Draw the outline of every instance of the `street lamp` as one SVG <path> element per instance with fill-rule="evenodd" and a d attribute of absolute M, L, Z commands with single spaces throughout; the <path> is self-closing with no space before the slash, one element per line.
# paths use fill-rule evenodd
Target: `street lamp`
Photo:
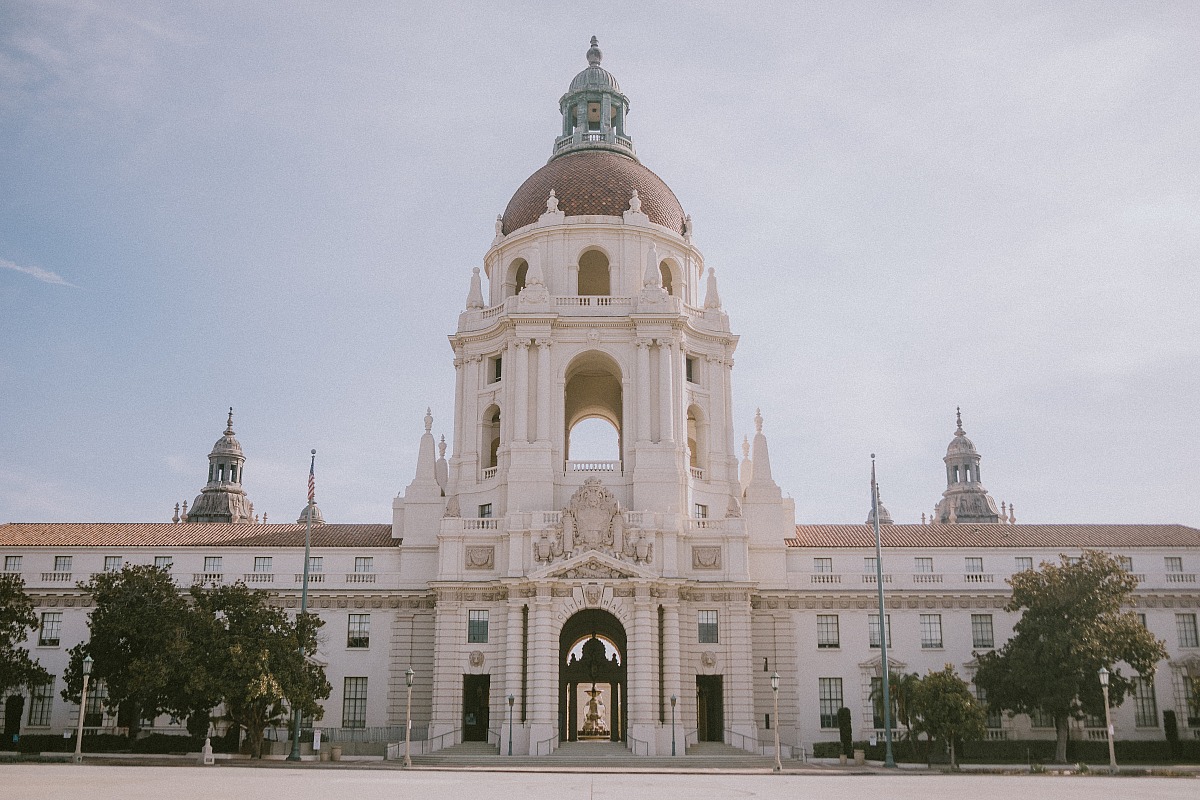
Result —
<path fill-rule="evenodd" d="M 77 730 L 77 740 L 73 759 L 75 763 L 82 763 L 82 737 L 87 699 L 87 690 L 89 678 L 93 663 L 93 658 L 89 655 L 84 658 L 82 664 L 82 669 L 83 677 L 79 716 Z"/>
<path fill-rule="evenodd" d="M 676 695 L 672 694 L 670 698 L 670 702 L 672 711 L 671 724 L 672 722 L 672 756 L 676 756 L 676 744 L 675 721 L 675 711 L 677 699 Z"/>
<path fill-rule="evenodd" d="M 777 672 L 773 672 L 770 679 L 773 694 L 774 706 L 774 726 L 773 724 L 774 738 L 775 762 L 773 769 L 774 772 L 781 772 L 782 767 L 781 763 L 779 733 L 778 729 L 779 721 L 778 703 L 779 675 Z"/>
<path fill-rule="evenodd" d="M 1110 674 L 1108 670 L 1102 666 L 1099 671 L 1098 675 L 1103 694 L 1105 715 L 1106 728 L 1109 756 L 1109 769 L 1110 773 L 1116 773 L 1117 769 L 1117 765 L 1115 757 L 1114 738 L 1114 729 L 1111 720 L 1109 702 L 1109 682 Z"/>
<path fill-rule="evenodd" d="M 515 699 L 514 695 L 510 693 L 507 697 L 507 700 L 509 708 L 509 726 L 508 749 L 508 755 L 512 756 L 513 717 L 513 710 Z"/>
<path fill-rule="evenodd" d="M 411 703 L 412 689 L 415 673 L 411 666 L 405 671 L 405 678 L 407 689 L 406 714 L 405 753 L 402 765 L 403 768 L 410 768 L 412 764 L 410 754 L 411 724 Z"/>

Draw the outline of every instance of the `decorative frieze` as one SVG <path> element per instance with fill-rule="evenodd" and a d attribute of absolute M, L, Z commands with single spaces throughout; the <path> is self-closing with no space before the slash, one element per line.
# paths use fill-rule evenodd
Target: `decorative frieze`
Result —
<path fill-rule="evenodd" d="M 495 550 L 494 546 L 467 546 L 464 553 L 465 568 L 469 570 L 494 570 Z"/>
<path fill-rule="evenodd" d="M 692 546 L 692 567 L 696 570 L 720 570 L 722 567 L 722 549 L 718 546 Z"/>

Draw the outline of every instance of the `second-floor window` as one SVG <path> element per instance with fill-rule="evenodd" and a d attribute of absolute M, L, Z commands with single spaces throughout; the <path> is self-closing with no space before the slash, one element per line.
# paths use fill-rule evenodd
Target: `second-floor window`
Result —
<path fill-rule="evenodd" d="M 173 568 L 173 556 L 156 556 L 154 559 L 154 566 L 161 569 L 170 570 Z"/>
<path fill-rule="evenodd" d="M 255 557 L 253 571 L 260 573 L 268 573 L 272 572 L 272 557 Z"/>
<path fill-rule="evenodd" d="M 486 610 L 469 610 L 468 615 L 468 635 L 467 639 L 468 643 L 487 643 L 489 639 L 489 612 Z"/>
<path fill-rule="evenodd" d="M 933 559 L 930 557 L 917 557 L 915 560 L 915 572 L 920 573 L 933 573 Z"/>
<path fill-rule="evenodd" d="M 72 556 L 56 556 L 54 560 L 54 572 L 67 573 L 72 571 Z"/>
<path fill-rule="evenodd" d="M 821 649 L 831 649 L 840 647 L 840 635 L 838 615 L 817 615 L 817 647 Z"/>
<path fill-rule="evenodd" d="M 104 572 L 114 572 L 119 571 L 122 567 L 122 556 L 106 556 L 104 559 Z"/>
<path fill-rule="evenodd" d="M 222 572 L 222 557 L 218 556 L 214 556 L 204 557 L 203 568 L 204 573 L 209 574 L 216 574 Z"/>
<path fill-rule="evenodd" d="M 4 567 L 5 572 L 21 572 L 22 558 L 23 557 L 10 555 L 9 556 L 5 556 Z"/>
<path fill-rule="evenodd" d="M 698 612 L 698 643 L 719 643 L 719 635 L 718 612 L 715 610 L 702 610 Z"/>
<path fill-rule="evenodd" d="M 941 618 L 941 614 L 921 614 L 920 619 L 921 645 L 922 649 L 939 649 L 943 647 Z"/>
<path fill-rule="evenodd" d="M 373 571 L 373 557 L 355 557 L 354 562 L 354 573 L 369 573 Z"/>
<path fill-rule="evenodd" d="M 349 614 L 348 621 L 347 648 L 365 648 L 369 647 L 370 622 L 370 614 Z"/>
<path fill-rule="evenodd" d="M 980 557 L 967 557 L 965 560 L 965 572 L 970 573 L 983 573 L 983 559 Z"/>
<path fill-rule="evenodd" d="M 832 558 L 813 558 L 814 563 L 813 568 L 815 573 L 832 573 Z"/>
<path fill-rule="evenodd" d="M 971 614 L 972 641 L 972 646 L 978 648 L 994 648 L 993 618 L 991 614 Z"/>
<path fill-rule="evenodd" d="M 62 619 L 63 616 L 61 612 L 44 612 L 41 616 L 41 624 L 39 634 L 39 646 L 54 647 L 59 646 L 60 642 Z"/>

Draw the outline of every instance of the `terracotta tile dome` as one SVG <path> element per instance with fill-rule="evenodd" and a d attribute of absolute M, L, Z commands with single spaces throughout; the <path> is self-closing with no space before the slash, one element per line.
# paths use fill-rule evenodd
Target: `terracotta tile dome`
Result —
<path fill-rule="evenodd" d="M 545 210 L 549 191 L 554 190 L 561 210 L 568 216 L 589 215 L 606 215 L 619 216 L 628 209 L 632 190 L 637 189 L 642 204 L 641 209 L 654 222 L 682 234 L 685 215 L 679 201 L 669 187 L 654 173 L 633 158 L 602 150 L 585 150 L 566 154 L 552 160 L 528 178 L 515 193 L 507 205 L 502 218 L 502 232 L 507 234 L 536 221 Z"/>

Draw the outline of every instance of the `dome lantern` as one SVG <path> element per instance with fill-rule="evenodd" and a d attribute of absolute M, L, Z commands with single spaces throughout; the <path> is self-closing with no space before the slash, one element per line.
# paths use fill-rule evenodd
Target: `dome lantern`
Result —
<path fill-rule="evenodd" d="M 601 67 L 602 53 L 598 46 L 597 38 L 593 35 L 586 56 L 589 66 L 574 77 L 567 91 L 559 101 L 562 118 L 562 133 L 555 141 L 552 158 L 582 149 L 607 150 L 636 157 L 632 141 L 625 131 L 625 121 L 629 108 L 628 98 L 622 93 L 614 76 Z"/>

